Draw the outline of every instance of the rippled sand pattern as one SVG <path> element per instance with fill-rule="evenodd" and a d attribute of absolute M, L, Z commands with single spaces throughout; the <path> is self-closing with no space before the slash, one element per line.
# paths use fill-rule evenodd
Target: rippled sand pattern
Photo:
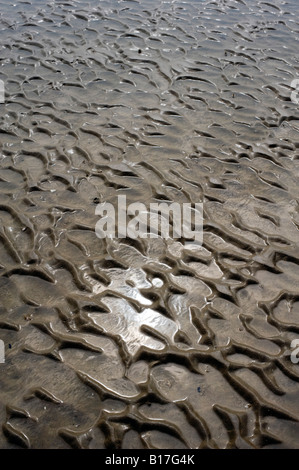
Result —
<path fill-rule="evenodd" d="M 126 1 L 0 1 L 0 78 L 5 83 L 5 103 L 0 104 L 1 135 L 0 205 L 0 338 L 5 344 L 6 364 L 0 364 L 0 448 L 224 448 L 299 447 L 299 366 L 290 361 L 290 342 L 299 337 L 299 108 L 291 99 L 292 83 L 299 71 L 299 25 L 297 0 L 283 1 L 234 0 L 170 2 L 154 0 Z M 146 239 L 99 240 L 95 233 L 97 202 L 116 203 L 118 194 L 126 195 L 128 202 L 204 202 L 204 238 L 202 248 L 184 246 L 184 240 Z"/>

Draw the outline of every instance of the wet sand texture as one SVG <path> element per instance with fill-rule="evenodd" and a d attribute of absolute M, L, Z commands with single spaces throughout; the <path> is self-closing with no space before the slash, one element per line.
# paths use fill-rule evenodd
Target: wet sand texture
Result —
<path fill-rule="evenodd" d="M 0 448 L 256 448 L 299 448 L 299 366 L 290 362 L 290 341 L 299 337 L 299 243 L 298 182 L 299 106 L 289 98 L 298 72 L 298 1 L 167 1 L 0 1 L 0 78 L 5 84 L 5 103 L 0 104 L 1 135 L 0 204 L 0 338 L 5 344 L 6 363 L 0 365 Z M 100 240 L 95 234 L 97 201 L 115 203 L 119 194 L 126 194 L 128 202 L 204 202 L 204 244 L 195 250 L 185 247 L 182 240 Z"/>

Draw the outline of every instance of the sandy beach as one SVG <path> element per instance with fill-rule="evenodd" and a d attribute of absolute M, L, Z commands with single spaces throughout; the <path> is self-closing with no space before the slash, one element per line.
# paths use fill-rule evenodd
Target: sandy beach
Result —
<path fill-rule="evenodd" d="M 0 113 L 0 337 L 3 350 L 0 366 L 0 449 L 224 449 L 299 448 L 299 8 L 298 1 L 222 0 L 163 1 L 159 0 L 68 1 L 64 0 L 0 0 L 0 80 L 3 85 Z M 95 209 L 104 202 L 116 207 L 119 196 L 126 196 L 127 203 L 203 204 L 203 242 L 199 245 L 188 244 L 184 238 L 98 237 L 95 229 L 99 216 Z"/>

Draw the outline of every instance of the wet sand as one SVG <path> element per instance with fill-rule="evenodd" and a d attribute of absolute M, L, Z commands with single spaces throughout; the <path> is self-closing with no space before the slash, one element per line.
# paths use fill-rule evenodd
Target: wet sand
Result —
<path fill-rule="evenodd" d="M 0 338 L 5 344 L 5 363 L 0 365 L 0 448 L 148 448 L 152 449 L 241 448 L 299 448 L 299 366 L 290 360 L 290 342 L 299 337 L 299 152 L 299 105 L 291 100 L 292 82 L 299 72 L 298 49 L 299 26 L 297 2 L 239 0 L 170 2 L 154 0 L 126 1 L 0 1 L 0 79 L 5 83 L 5 103 L 0 104 L 0 221 Z M 98 239 L 95 232 L 97 202 L 116 203 L 119 194 L 126 195 L 128 202 L 203 202 L 204 212 L 203 246 L 193 250 L 181 240 L 147 239 Z"/>

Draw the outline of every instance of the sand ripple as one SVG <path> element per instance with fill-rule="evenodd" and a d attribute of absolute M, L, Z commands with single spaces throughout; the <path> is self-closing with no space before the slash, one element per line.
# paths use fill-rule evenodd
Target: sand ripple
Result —
<path fill-rule="evenodd" d="M 0 0 L 0 78 L 5 82 L 5 103 L 0 105 L 1 134 L 0 199 L 0 337 L 6 344 L 6 363 L 0 365 L 0 448 L 224 448 L 299 447 L 299 369 L 289 358 L 290 341 L 299 337 L 299 187 L 298 182 L 299 106 L 291 101 L 292 83 L 298 72 L 298 1 L 272 2 L 241 0 L 167 2 L 156 0 L 98 1 Z M 204 244 L 194 250 L 177 240 L 99 240 L 95 234 L 95 207 L 100 200 L 115 204 L 119 194 L 126 194 L 128 202 L 204 202 Z"/>

